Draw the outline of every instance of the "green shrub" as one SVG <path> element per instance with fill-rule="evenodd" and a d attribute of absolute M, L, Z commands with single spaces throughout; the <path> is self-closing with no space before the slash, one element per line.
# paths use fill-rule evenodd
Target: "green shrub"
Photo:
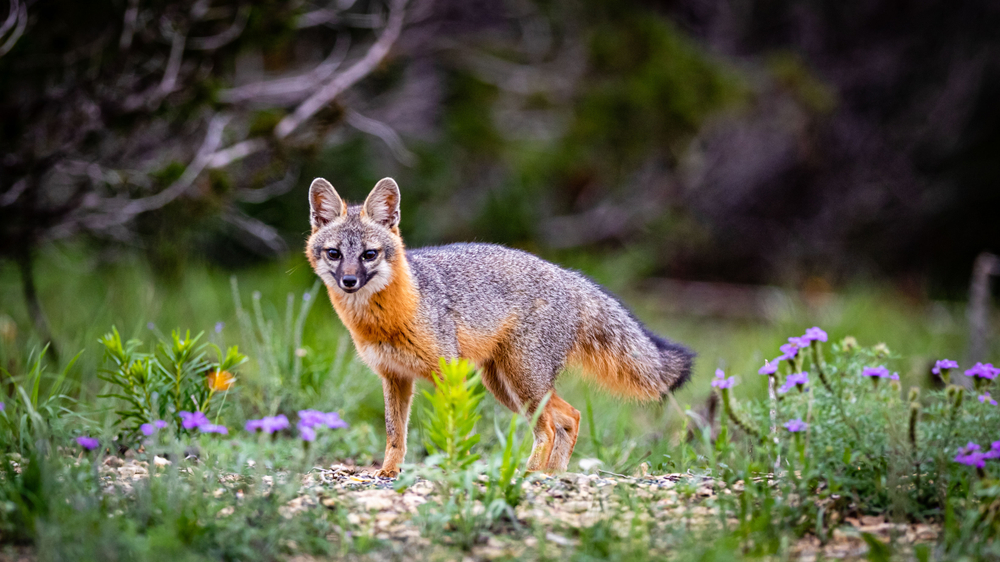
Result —
<path fill-rule="evenodd" d="M 716 469 L 726 482 L 746 481 L 741 515 L 760 516 L 760 508 L 767 507 L 779 524 L 826 539 L 833 528 L 849 516 L 882 515 L 897 521 L 963 522 L 961 528 L 973 526 L 987 538 L 996 538 L 996 480 L 990 476 L 1000 474 L 1000 441 L 990 453 L 991 443 L 1000 438 L 1000 411 L 989 395 L 998 385 L 986 376 L 976 376 L 975 391 L 954 384 L 927 391 L 911 388 L 904 399 L 898 375 L 885 366 L 895 359 L 884 345 L 862 349 L 850 337 L 831 346 L 832 354 L 823 354 L 821 341 L 792 338 L 782 356 L 760 369 L 766 375 L 749 384 L 769 384 L 770 398 L 743 406 L 737 403 L 733 388 L 737 381 L 720 370 L 712 384 L 722 396 L 722 427 L 716 447 Z M 764 471 L 777 475 L 776 486 L 754 484 Z M 997 373 L 989 364 L 971 372 Z M 939 369 L 942 383 L 948 383 L 948 369 Z M 986 444 L 977 452 L 966 444 Z M 731 435 L 743 435 L 743 439 L 730 440 Z"/>
<path fill-rule="evenodd" d="M 111 367 L 102 370 L 98 376 L 115 387 L 114 392 L 100 396 L 120 399 L 121 405 L 116 411 L 118 418 L 116 423 L 133 439 L 140 434 L 140 426 L 162 420 L 174 424 L 177 434 L 192 431 L 183 427 L 179 414 L 184 411 L 199 412 L 218 418 L 225 404 L 225 397 L 236 380 L 231 371 L 248 359 L 233 345 L 224 354 L 218 346 L 200 341 L 202 334 L 192 337 L 189 330 L 182 338 L 179 329 L 172 332 L 170 342 L 159 342 L 154 353 L 139 352 L 145 343 L 139 340 L 129 340 L 125 344 L 115 327 L 100 340 L 105 349 L 106 362 Z M 208 356 L 209 347 L 214 350 L 217 358 L 213 362 Z M 220 394 L 224 397 L 220 400 L 215 398 Z"/>

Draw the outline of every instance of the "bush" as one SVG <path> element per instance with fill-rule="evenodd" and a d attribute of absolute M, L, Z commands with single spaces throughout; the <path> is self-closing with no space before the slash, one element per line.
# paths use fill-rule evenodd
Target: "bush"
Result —
<path fill-rule="evenodd" d="M 742 503 L 744 511 L 773 510 L 779 524 L 826 539 L 831 529 L 849 516 L 884 515 L 895 521 L 934 521 L 953 528 L 947 544 L 958 549 L 970 546 L 957 541 L 972 527 L 989 539 L 997 537 L 997 476 L 1000 472 L 1000 411 L 990 394 L 1000 369 L 980 364 L 965 372 L 975 389 L 950 383 L 949 372 L 957 369 L 957 363 L 943 360 L 934 367 L 942 388 L 924 392 L 912 387 L 904 398 L 899 377 L 885 366 L 893 357 L 884 345 L 861 349 L 851 337 L 834 344 L 829 357 L 822 352 L 826 333 L 814 327 L 801 337 L 791 338 L 779 357 L 760 368 L 769 387 L 769 398 L 746 406 L 737 404 L 733 388 L 738 381 L 719 370 L 713 383 L 723 402 L 722 428 L 715 448 L 719 453 L 715 467 L 729 484 L 741 480 L 747 483 Z M 729 423 L 743 439 L 730 440 Z M 780 494 L 767 482 L 774 477 Z"/>

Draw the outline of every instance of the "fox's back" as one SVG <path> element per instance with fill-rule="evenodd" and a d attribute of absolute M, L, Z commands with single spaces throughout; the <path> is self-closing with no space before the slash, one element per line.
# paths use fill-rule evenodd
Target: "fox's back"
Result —
<path fill-rule="evenodd" d="M 585 312 L 605 307 L 604 300 L 612 300 L 580 274 L 562 268 L 526 252 L 492 244 L 459 243 L 450 245 L 407 250 L 407 258 L 419 289 L 424 313 L 430 315 L 440 338 L 447 338 L 447 332 L 456 331 L 459 340 L 480 338 L 486 336 L 512 335 L 528 341 L 521 343 L 534 344 L 536 339 L 544 339 L 547 346 L 566 349 L 572 345 Z M 468 349 L 454 350 L 468 356 Z M 472 332 L 464 339 L 463 331 Z"/>

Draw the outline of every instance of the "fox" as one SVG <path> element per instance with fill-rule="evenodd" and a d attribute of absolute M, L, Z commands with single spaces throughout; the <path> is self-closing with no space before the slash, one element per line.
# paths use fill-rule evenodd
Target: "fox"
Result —
<path fill-rule="evenodd" d="M 306 259 L 326 287 L 331 304 L 348 331 L 361 359 L 380 377 L 384 394 L 386 442 L 384 461 L 375 475 L 390 478 L 398 476 L 406 453 L 409 418 L 415 380 L 436 381 L 440 358 L 469 360 L 479 369 L 481 382 L 499 402 L 515 412 L 534 416 L 533 443 L 526 471 L 559 472 L 566 471 L 579 434 L 580 412 L 555 393 L 556 378 L 569 366 L 579 367 L 585 376 L 619 397 L 640 401 L 661 399 L 689 380 L 695 353 L 686 347 L 655 334 L 637 319 L 612 293 L 580 273 L 561 267 L 524 251 L 486 243 L 460 243 L 414 249 L 406 248 L 400 233 L 400 189 L 392 177 L 379 180 L 361 205 L 347 205 L 327 179 L 315 178 L 309 190 L 311 232 L 306 244 Z"/>

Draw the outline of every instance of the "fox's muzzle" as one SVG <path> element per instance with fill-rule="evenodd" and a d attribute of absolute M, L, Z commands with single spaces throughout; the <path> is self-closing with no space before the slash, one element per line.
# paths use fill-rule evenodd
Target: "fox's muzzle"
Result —
<path fill-rule="evenodd" d="M 338 285 L 345 293 L 351 293 L 355 292 L 365 285 L 368 279 L 368 275 L 363 265 L 359 263 L 352 266 L 345 267 L 342 261 L 335 274 Z"/>

